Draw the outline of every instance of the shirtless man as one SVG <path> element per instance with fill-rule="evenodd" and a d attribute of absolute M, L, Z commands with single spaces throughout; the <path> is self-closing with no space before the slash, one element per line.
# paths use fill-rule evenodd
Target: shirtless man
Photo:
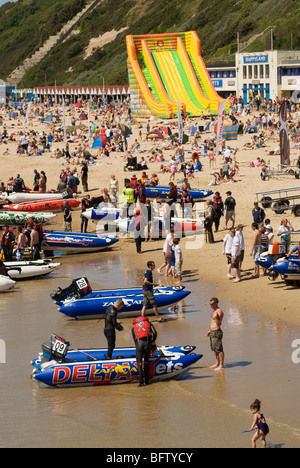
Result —
<path fill-rule="evenodd" d="M 212 313 L 211 320 L 210 329 L 206 335 L 208 337 L 210 337 L 211 350 L 216 354 L 216 364 L 210 367 L 217 371 L 224 369 L 224 353 L 222 341 L 223 337 L 223 332 L 221 328 L 224 315 L 222 311 L 219 307 L 219 300 L 216 298 L 212 298 L 210 301 L 210 305 L 212 309 Z"/>
<path fill-rule="evenodd" d="M 29 226 L 30 234 L 30 247 L 32 254 L 32 258 L 33 260 L 37 260 L 40 259 L 40 252 L 39 245 L 40 241 L 39 238 L 39 234 L 32 224 Z"/>
<path fill-rule="evenodd" d="M 17 227 L 17 236 L 18 234 L 17 241 L 17 251 L 16 256 L 18 261 L 23 261 L 25 249 L 27 244 L 27 238 L 23 231 L 22 227 Z"/>

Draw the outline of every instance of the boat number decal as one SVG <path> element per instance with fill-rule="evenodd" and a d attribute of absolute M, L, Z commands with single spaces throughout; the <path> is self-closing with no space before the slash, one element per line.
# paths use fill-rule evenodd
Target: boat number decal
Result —
<path fill-rule="evenodd" d="M 64 354 L 66 353 L 67 347 L 68 345 L 57 338 L 56 339 L 53 345 L 53 350 L 63 355 Z"/>
<path fill-rule="evenodd" d="M 77 279 L 76 283 L 79 289 L 83 289 L 87 287 L 88 287 L 88 286 L 84 278 L 82 278 L 78 280 Z"/>

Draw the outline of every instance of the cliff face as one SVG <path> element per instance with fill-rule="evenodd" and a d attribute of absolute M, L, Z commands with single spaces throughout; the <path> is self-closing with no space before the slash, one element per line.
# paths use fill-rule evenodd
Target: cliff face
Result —
<path fill-rule="evenodd" d="M 127 34 L 145 34 L 195 30 L 201 39 L 203 56 L 207 64 L 219 60 L 227 62 L 233 61 L 237 46 L 237 33 L 239 33 L 240 42 L 247 52 L 269 49 L 271 42 L 271 26 L 275 37 L 274 47 L 280 49 L 300 49 L 300 32 L 298 25 L 300 14 L 300 3 L 296 0 L 282 0 L 278 3 L 273 0 L 184 0 L 121 0 L 101 0 L 94 10 L 83 17 L 72 34 L 54 48 L 48 56 L 26 72 L 19 86 L 29 87 L 35 85 L 53 85 L 56 79 L 57 85 L 89 85 L 97 83 L 116 84 L 127 84 L 127 56 L 125 38 Z M 59 33 L 64 26 L 68 22 L 86 6 L 89 0 L 20 0 L 16 3 L 9 3 L 0 8 L 0 79 L 5 79 L 52 36 Z"/>

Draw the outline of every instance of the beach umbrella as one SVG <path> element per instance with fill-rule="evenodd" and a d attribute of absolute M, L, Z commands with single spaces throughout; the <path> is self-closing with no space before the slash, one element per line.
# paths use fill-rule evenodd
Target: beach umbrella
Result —
<path fill-rule="evenodd" d="M 123 134 L 127 135 L 131 135 L 132 133 L 131 129 L 127 126 L 126 125 L 121 123 L 122 124 L 119 124 L 120 129 L 121 129 Z"/>
<path fill-rule="evenodd" d="M 83 108 L 83 105 L 81 103 L 77 103 L 74 105 L 78 108 Z"/>
<path fill-rule="evenodd" d="M 109 142 L 109 140 L 103 135 L 98 135 L 94 142 L 92 146 L 93 150 L 94 149 L 101 147 L 99 148 L 104 148 Z"/>

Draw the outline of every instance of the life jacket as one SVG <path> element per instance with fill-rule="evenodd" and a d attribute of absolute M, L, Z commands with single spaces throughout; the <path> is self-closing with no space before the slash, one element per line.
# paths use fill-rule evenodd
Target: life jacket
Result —
<path fill-rule="evenodd" d="M 135 194 L 133 189 L 131 188 L 124 188 L 123 193 L 124 201 L 129 204 L 130 204 L 134 203 L 135 199 Z"/>
<path fill-rule="evenodd" d="M 135 177 L 136 178 L 131 178 L 130 180 L 130 184 L 131 188 L 136 189 L 137 187 L 137 178 Z"/>
<path fill-rule="evenodd" d="M 141 183 L 138 188 L 138 193 L 139 199 L 141 203 L 145 203 L 146 199 L 146 188 L 144 183 Z"/>
<path fill-rule="evenodd" d="M 222 197 L 214 197 L 213 202 L 213 206 L 216 210 L 220 210 L 220 212 L 223 208 L 223 202 L 221 198 Z"/>
<path fill-rule="evenodd" d="M 135 214 L 134 221 L 134 226 L 136 230 L 137 231 L 138 231 L 142 230 L 144 223 L 144 217 L 140 214 L 136 215 Z"/>
<path fill-rule="evenodd" d="M 172 199 L 177 200 L 178 196 L 177 185 L 176 187 L 175 185 L 171 187 L 169 194 L 169 198 Z"/>
<path fill-rule="evenodd" d="M 10 248 L 13 244 L 14 238 L 12 234 L 13 232 L 14 231 L 10 228 L 8 231 L 4 232 L 2 236 L 1 241 L 2 246 L 4 246 Z"/>
<path fill-rule="evenodd" d="M 133 320 L 133 331 L 135 339 L 135 340 L 145 338 L 149 336 L 151 337 L 152 335 L 151 326 L 147 317 L 140 316 Z"/>

